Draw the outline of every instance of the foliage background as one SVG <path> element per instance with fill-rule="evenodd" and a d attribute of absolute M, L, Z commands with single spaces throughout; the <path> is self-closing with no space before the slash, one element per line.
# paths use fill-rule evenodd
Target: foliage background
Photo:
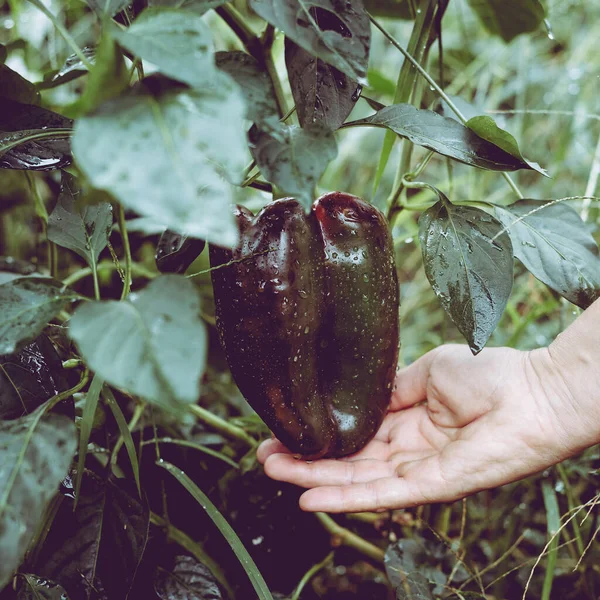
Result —
<path fill-rule="evenodd" d="M 543 28 L 505 44 L 485 31 L 464 0 L 451 1 L 443 26 L 445 90 L 494 115 L 499 125 L 514 134 L 526 156 L 542 164 L 552 176 L 549 180 L 530 172 L 517 172 L 513 176 L 528 198 L 546 199 L 595 194 L 600 173 L 600 59 L 596 48 L 600 33 L 600 3 L 571 0 L 547 0 L 548 31 Z M 461 597 L 480 597 L 484 587 L 488 598 L 520 598 L 533 566 L 557 526 L 556 504 L 561 516 L 595 497 L 598 486 L 598 454 L 597 449 L 533 478 L 447 506 L 433 506 L 387 514 L 339 517 L 336 522 L 381 548 L 399 541 L 400 564 L 404 569 L 414 559 L 414 570 L 437 584 L 453 573 L 453 588 L 469 577 L 468 593 L 433 587 L 433 593 Z M 215 502 L 248 548 L 271 589 L 289 594 L 311 566 L 327 558 L 332 540 L 336 553 L 302 591 L 301 599 L 392 598 L 382 564 L 355 545 L 349 547 L 331 524 L 297 511 L 297 489 L 268 481 L 241 444 L 228 444 L 213 430 L 189 420 L 186 424 L 162 422 L 163 434 L 213 446 L 242 464 L 243 474 L 229 470 L 225 464 L 178 447 L 165 447 L 162 456 L 185 470 Z M 424 274 L 418 240 L 417 215 L 406 210 L 394 230 L 402 293 L 401 360 L 405 365 L 441 343 L 463 340 L 439 305 Z M 562 529 L 549 556 L 543 556 L 533 575 L 528 598 L 543 597 L 552 582 L 552 599 L 596 598 L 599 592 L 598 544 L 593 542 L 599 514 L 594 508 L 580 526 L 586 509 Z M 0 170 L 0 254 L 39 263 L 45 261 L 45 240 L 38 215 L 41 201 L 50 211 L 58 194 L 56 178 Z M 556 296 L 516 264 L 515 285 L 503 319 L 490 340 L 490 345 L 507 345 L 525 350 L 547 344 L 578 315 L 578 310 Z M 33 5 L 17 0 L 0 1 L 0 42 L 11 50 L 7 64 L 33 82 L 41 80 L 46 71 L 59 69 L 70 51 L 50 23 Z M 152 459 L 141 463 L 141 481 L 161 483 L 145 486 L 151 505 L 159 506 L 166 495 L 172 524 L 199 542 L 216 563 L 239 598 L 253 597 L 246 576 L 212 523 L 176 482 L 164 478 Z M 319 191 L 344 190 L 370 200 L 384 131 L 355 127 L 338 133 L 338 156 L 321 179 Z M 512 193 L 500 175 L 449 163 L 437 155 L 427 169 L 427 179 L 456 199 L 513 202 Z M 252 430 L 265 434 L 232 383 L 211 326 L 209 364 L 200 405 Z M 390 104 L 402 56 L 375 32 L 371 51 L 368 96 Z M 96 18 L 80 1 L 49 3 L 48 7 L 62 19 L 81 48 L 94 43 L 99 32 Z M 153 254 L 157 237 L 133 232 L 131 237 L 134 259 L 141 269 L 154 272 Z M 62 113 L 79 97 L 80 81 L 44 92 L 44 102 Z M 397 143 L 373 203 L 382 207 L 391 191 L 402 144 Z M 238 48 L 234 35 L 214 13 L 206 15 L 218 49 Z M 177 553 L 175 543 L 167 543 L 157 527 L 147 548 L 150 557 Z M 212 323 L 211 288 L 208 275 L 194 279 L 201 292 L 206 322 Z M 118 275 L 101 271 L 101 281 L 106 298 L 121 294 Z M 407 43 L 411 23 L 382 20 L 399 41 Z M 600 210 L 579 201 L 570 204 L 587 215 L 595 238 Z M 252 208 L 262 206 L 270 197 L 249 189 L 239 199 Z M 142 569 L 134 597 L 152 598 Z M 95 443 L 105 448 L 119 432 L 111 425 Z M 60 267 L 66 272 L 79 268 L 75 258 L 62 253 Z M 285 73 L 281 37 L 274 41 L 278 70 Z M 351 118 L 359 118 L 373 112 L 364 101 L 358 103 Z M 430 191 L 410 192 L 412 201 L 431 201 Z M 205 254 L 191 266 L 192 273 L 208 267 Z M 80 282 L 79 291 L 93 296 L 90 280 Z M 438 78 L 436 49 L 430 59 L 430 71 Z M 425 88 L 423 106 L 429 106 L 435 95 Z M 119 463 L 127 473 L 128 462 L 124 450 Z M 122 402 L 128 420 L 134 408 Z M 426 151 L 416 149 L 414 163 Z M 293 105 L 287 85 L 287 105 Z M 146 415 L 141 425 L 152 426 Z M 10 588 L 1 597 L 13 597 Z"/>

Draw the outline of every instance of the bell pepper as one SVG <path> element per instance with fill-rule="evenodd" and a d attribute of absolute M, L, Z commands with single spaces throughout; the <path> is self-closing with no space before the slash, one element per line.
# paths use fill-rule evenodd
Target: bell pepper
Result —
<path fill-rule="evenodd" d="M 399 294 L 392 239 L 384 215 L 373 206 L 349 194 L 332 192 L 316 200 L 308 216 L 296 199 L 282 199 L 271 203 L 255 216 L 247 208 L 237 207 L 235 213 L 240 235 L 238 246 L 232 250 L 211 246 L 210 255 L 212 273 L 218 332 L 234 379 L 243 395 L 280 441 L 295 454 L 309 458 L 344 456 L 358 451 L 372 438 L 380 426 L 390 400 L 398 356 L 399 332 Z"/>
<path fill-rule="evenodd" d="M 186 235 L 177 233 L 167 229 L 161 236 L 156 248 L 155 260 L 158 270 L 163 273 L 184 273 L 193 262 L 202 252 L 205 246 L 205 241 L 201 239 L 191 238 Z"/>

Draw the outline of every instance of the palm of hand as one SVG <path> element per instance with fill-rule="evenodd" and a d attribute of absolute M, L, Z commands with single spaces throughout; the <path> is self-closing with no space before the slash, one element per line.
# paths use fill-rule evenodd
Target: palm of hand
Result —
<path fill-rule="evenodd" d="M 523 353 L 504 348 L 487 350 L 475 358 L 463 346 L 445 346 L 427 355 L 399 374 L 390 410 L 375 438 L 359 453 L 343 459 L 327 459 L 309 462 L 294 459 L 278 441 L 270 440 L 261 446 L 258 455 L 269 476 L 310 488 L 301 498 L 301 507 L 310 511 L 346 512 L 406 507 L 432 502 L 452 501 L 483 489 L 508 483 L 543 469 L 561 458 L 546 444 L 557 425 Z"/>

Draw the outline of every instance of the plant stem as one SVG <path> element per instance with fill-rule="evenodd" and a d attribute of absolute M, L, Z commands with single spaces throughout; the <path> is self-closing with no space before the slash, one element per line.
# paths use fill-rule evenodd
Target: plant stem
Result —
<path fill-rule="evenodd" d="M 334 556 L 334 552 L 332 550 L 322 561 L 314 565 L 307 571 L 298 584 L 295 590 L 291 596 L 289 600 L 299 600 L 301 592 L 310 579 L 319 571 L 323 568 L 330 562 L 331 562 Z"/>
<path fill-rule="evenodd" d="M 71 286 L 81 280 L 93 274 L 92 268 L 86 267 L 73 273 L 63 280 L 64 286 Z M 131 267 L 131 271 L 134 275 L 148 279 L 156 278 L 159 274 L 148 270 L 142 266 L 132 263 Z M 118 266 L 111 262 L 103 262 L 97 266 L 97 272 L 112 271 L 118 271 Z"/>
<path fill-rule="evenodd" d="M 262 39 L 262 61 L 268 73 L 274 88 L 276 102 L 280 119 L 284 118 L 288 112 L 286 106 L 285 97 L 279 76 L 274 63 L 272 49 L 275 37 L 275 28 L 269 24 L 264 33 Z"/>
<path fill-rule="evenodd" d="M 340 540 L 341 544 L 352 548 L 358 551 L 368 557 L 380 563 L 384 563 L 385 552 L 381 549 L 353 532 L 341 526 L 328 515 L 324 513 L 316 513 L 317 517 L 327 531 Z"/>
<path fill-rule="evenodd" d="M 372 23 L 388 40 L 394 47 L 396 47 L 415 68 L 418 72 L 429 84 L 447 104 L 450 109 L 454 112 L 463 125 L 466 125 L 467 119 L 444 91 L 427 72 L 395 39 L 390 33 L 385 30 L 373 17 L 369 17 Z M 524 197 L 517 186 L 506 172 L 503 172 L 502 175 L 518 198 L 522 199 Z"/>
<path fill-rule="evenodd" d="M 46 7 L 40 0 L 28 0 L 49 18 L 53 25 L 80 60 L 85 65 L 87 69 L 91 71 L 92 65 L 73 38 L 65 28 L 51 12 Z"/>
<path fill-rule="evenodd" d="M 257 441 L 249 435 L 241 428 L 232 424 L 211 412 L 195 404 L 188 405 L 188 410 L 201 421 L 228 437 L 242 441 L 251 447 L 257 446 Z"/>
<path fill-rule="evenodd" d="M 119 202 L 118 217 L 118 223 L 122 238 L 123 248 L 125 259 L 125 273 L 121 298 L 122 301 L 127 297 L 130 291 L 131 285 L 132 261 L 130 245 L 126 225 L 125 214 L 123 206 Z"/>
<path fill-rule="evenodd" d="M 216 8 L 215 11 L 228 25 L 240 40 L 249 53 L 259 61 L 262 56 L 262 49 L 260 40 L 251 28 L 246 24 L 246 20 L 231 3 L 226 3 L 221 6 Z"/>

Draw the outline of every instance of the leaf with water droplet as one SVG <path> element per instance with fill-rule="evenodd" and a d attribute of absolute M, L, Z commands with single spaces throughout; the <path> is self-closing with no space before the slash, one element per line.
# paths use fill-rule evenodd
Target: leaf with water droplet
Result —
<path fill-rule="evenodd" d="M 204 369 L 206 353 L 206 330 L 200 318 L 200 301 L 196 288 L 190 281 L 179 275 L 164 275 L 152 281 L 148 286 L 125 302 L 89 302 L 79 306 L 70 321 L 69 333 L 89 366 L 106 381 L 146 400 L 172 410 L 183 410 L 181 403 L 192 403 L 198 399 L 200 391 L 200 378 Z"/>
<path fill-rule="evenodd" d="M 107 245 L 113 221 L 112 205 L 107 202 L 78 206 L 78 199 L 80 191 L 76 178 L 63 171 L 61 185 L 61 192 L 57 203 L 48 220 L 48 240 L 73 251 L 86 260 L 91 268 L 95 270 L 100 253 Z"/>
<path fill-rule="evenodd" d="M 38 576 L 33 574 L 20 574 L 21 584 L 18 591 L 17 600 L 69 600 L 67 593 L 62 586 L 55 582 Z"/>
<path fill-rule="evenodd" d="M 499 322 L 511 292 L 513 281 L 513 251 L 510 238 L 502 229 L 502 224 L 479 209 L 452 205 L 445 197 L 422 215 L 419 220 L 419 232 L 426 274 L 444 309 L 467 340 L 473 353 L 479 353 Z M 440 252 L 440 246 L 446 242 L 450 242 L 446 251 Z"/>
<path fill-rule="evenodd" d="M 589 306 L 596 298 L 600 297 L 600 260 L 598 247 L 587 225 L 583 222 L 578 213 L 564 202 L 557 203 L 537 200 L 525 199 L 507 207 L 495 207 L 496 215 L 506 229 L 513 242 L 514 254 L 534 276 L 571 302 L 583 308 Z"/>

